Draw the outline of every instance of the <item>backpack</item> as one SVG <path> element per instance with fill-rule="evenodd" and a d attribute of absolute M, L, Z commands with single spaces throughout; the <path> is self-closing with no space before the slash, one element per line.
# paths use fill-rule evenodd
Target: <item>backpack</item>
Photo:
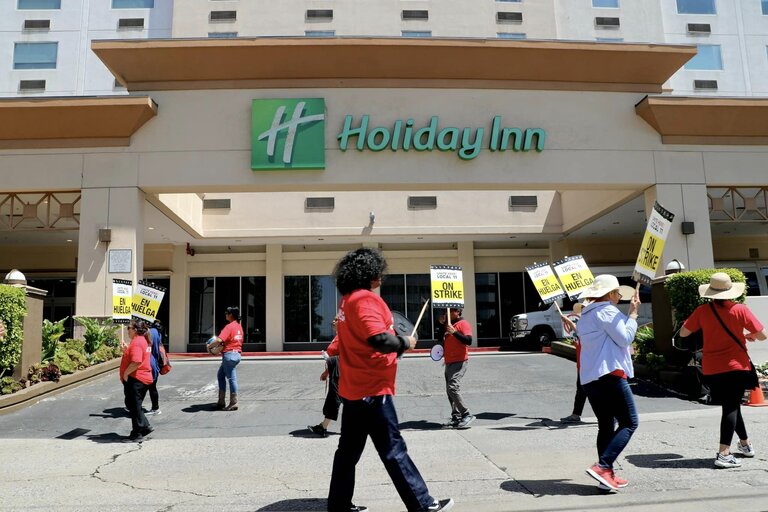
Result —
<path fill-rule="evenodd" d="M 159 356 L 158 360 L 159 372 L 162 376 L 170 372 L 172 368 L 169 358 L 163 344 L 161 342 L 159 345 Z"/>

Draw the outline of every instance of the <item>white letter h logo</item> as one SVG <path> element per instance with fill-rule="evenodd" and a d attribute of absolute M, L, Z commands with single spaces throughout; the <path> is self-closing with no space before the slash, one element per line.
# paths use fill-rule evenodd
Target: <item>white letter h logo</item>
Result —
<path fill-rule="evenodd" d="M 297 104 L 293 112 L 291 119 L 284 123 L 282 122 L 286 107 L 281 105 L 277 110 L 273 119 L 270 129 L 260 134 L 257 140 L 268 139 L 267 156 L 274 157 L 277 135 L 282 130 L 287 129 L 288 131 L 283 153 L 283 163 L 290 164 L 292 157 L 292 152 L 298 126 L 305 123 L 324 120 L 324 114 L 318 114 L 301 117 L 306 103 L 302 101 Z"/>

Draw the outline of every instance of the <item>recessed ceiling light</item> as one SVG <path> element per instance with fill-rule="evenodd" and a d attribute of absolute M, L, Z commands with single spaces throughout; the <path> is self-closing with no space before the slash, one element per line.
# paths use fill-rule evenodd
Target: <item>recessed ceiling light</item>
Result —
<path fill-rule="evenodd" d="M 74 240 L 70 239 L 67 239 L 66 242 L 71 242 Z"/>
<path fill-rule="evenodd" d="M 620 223 L 619 221 L 615 221 L 614 220 L 613 225 L 619 225 Z"/>
<path fill-rule="evenodd" d="M 156 228 L 152 227 L 148 227 L 148 230 L 153 230 Z"/>

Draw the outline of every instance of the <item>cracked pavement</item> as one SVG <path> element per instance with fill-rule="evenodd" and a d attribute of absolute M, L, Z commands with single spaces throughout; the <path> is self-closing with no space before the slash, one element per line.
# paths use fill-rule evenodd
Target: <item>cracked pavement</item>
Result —
<path fill-rule="evenodd" d="M 173 371 L 159 380 L 162 415 L 149 418 L 156 431 L 142 444 L 123 443 L 131 424 L 123 409 L 122 390 L 115 371 L 23 409 L 0 416 L 0 463 L 5 477 L 0 481 L 0 511 L 103 511 L 122 510 L 162 512 L 225 510 L 238 511 L 323 511 L 339 424 L 332 422 L 328 439 L 313 437 L 305 427 L 320 421 L 325 388 L 319 377 L 324 365 L 318 357 L 245 359 L 238 367 L 240 411 L 214 412 L 216 360 L 174 361 Z M 645 385 L 634 385 L 641 425 L 618 463 L 622 475 L 631 485 L 615 495 L 602 495 L 584 470 L 595 461 L 596 427 L 587 404 L 584 424 L 564 425 L 557 420 L 571 412 L 575 379 L 574 363 L 545 353 L 473 354 L 463 385 L 464 398 L 478 418 L 471 429 L 458 431 L 439 428 L 450 416 L 441 365 L 425 357 L 406 357 L 399 365 L 397 410 L 409 451 L 436 498 L 453 497 L 458 511 L 563 511 L 613 509 L 647 511 L 719 511 L 726 506 L 745 511 L 768 509 L 768 408 L 744 408 L 746 423 L 758 455 L 738 469 L 718 470 L 712 467 L 719 423 L 719 408 L 682 400 Z M 372 512 L 404 509 L 370 442 L 358 466 L 355 502 L 369 507 Z"/>

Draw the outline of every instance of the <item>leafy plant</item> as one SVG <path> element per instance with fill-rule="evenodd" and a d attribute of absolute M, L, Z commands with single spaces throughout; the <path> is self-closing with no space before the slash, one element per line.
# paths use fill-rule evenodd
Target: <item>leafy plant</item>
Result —
<path fill-rule="evenodd" d="M 0 285 L 0 319 L 6 327 L 6 335 L 0 342 L 0 377 L 13 370 L 20 360 L 23 338 L 23 319 L 26 315 L 26 306 L 25 291 L 17 287 L 6 285 Z"/>
<path fill-rule="evenodd" d="M 647 364 L 647 356 L 653 352 L 655 336 L 653 328 L 649 326 L 642 326 L 637 330 L 633 344 L 634 346 L 634 361 L 641 364 Z"/>
<path fill-rule="evenodd" d="M 70 317 L 66 317 L 56 322 L 52 322 L 47 319 L 43 319 L 42 336 L 42 362 L 47 362 L 53 359 L 58 342 L 65 331 L 64 322 Z"/>
<path fill-rule="evenodd" d="M 103 323 L 96 319 L 85 317 L 74 317 L 75 321 L 85 328 L 85 332 L 83 336 L 85 343 L 85 352 L 90 355 L 97 351 L 102 345 L 113 346 L 118 345 L 118 337 L 117 333 L 119 329 L 119 325 L 114 325 L 111 318 L 106 319 Z"/>
<path fill-rule="evenodd" d="M 107 345 L 103 345 L 93 353 L 89 359 L 92 364 L 96 364 L 104 362 L 113 359 L 122 355 L 122 351 L 117 347 L 111 347 Z"/>
<path fill-rule="evenodd" d="M 90 364 L 88 359 L 85 354 L 85 341 L 76 339 L 67 339 L 65 342 L 57 344 L 56 351 L 54 357 L 53 362 L 60 370 L 62 374 L 70 374 L 78 370 L 87 368 Z"/>
<path fill-rule="evenodd" d="M 664 356 L 649 352 L 646 356 L 646 363 L 648 367 L 653 375 L 657 375 L 659 371 L 663 369 L 666 365 L 666 361 Z"/>
<path fill-rule="evenodd" d="M 19 381 L 9 376 L 0 378 L 0 394 L 4 395 L 13 393 L 22 389 L 23 387 Z"/>
<path fill-rule="evenodd" d="M 702 269 L 670 275 L 665 281 L 665 285 L 675 316 L 675 320 L 678 325 L 689 317 L 698 306 L 710 301 L 700 297 L 698 291 L 700 285 L 709 284 L 711 275 L 718 272 L 723 272 L 729 275 L 733 282 L 745 283 L 746 279 L 742 271 L 734 268 L 726 268 L 722 269 Z M 746 297 L 746 288 L 743 295 L 733 300 L 743 303 Z"/>
<path fill-rule="evenodd" d="M 32 386 L 33 385 L 39 382 L 48 381 L 58 382 L 61 376 L 61 370 L 53 363 L 49 363 L 47 364 L 38 364 L 31 366 L 28 372 L 28 379 Z"/>

